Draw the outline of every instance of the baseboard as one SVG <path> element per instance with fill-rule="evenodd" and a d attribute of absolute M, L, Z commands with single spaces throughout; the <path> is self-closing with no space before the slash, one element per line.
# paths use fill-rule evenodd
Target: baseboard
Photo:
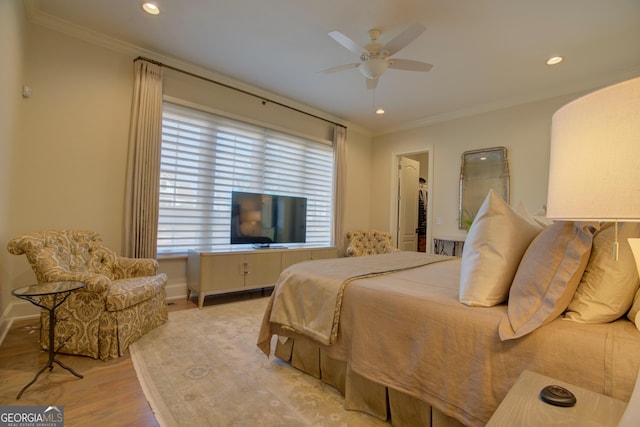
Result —
<path fill-rule="evenodd" d="M 10 329 L 13 322 L 12 321 L 7 319 L 3 316 L 0 320 L 0 347 L 2 344 L 7 334 Z"/>
<path fill-rule="evenodd" d="M 40 314 L 40 308 L 29 302 L 24 300 L 16 300 L 11 302 L 0 317 L 0 347 L 13 323 L 18 320 L 37 318 Z M 171 300 L 186 299 L 187 291 L 187 286 L 185 282 L 180 283 L 170 283 L 166 285 L 167 300 Z"/>
<path fill-rule="evenodd" d="M 14 300 L 16 301 L 11 301 L 0 318 L 0 346 L 1 346 L 14 321 L 25 319 L 34 319 L 39 317 L 40 309 L 27 301 L 21 300 Z"/>
<path fill-rule="evenodd" d="M 4 316 L 12 322 L 18 320 L 38 317 L 40 312 L 40 308 L 29 302 L 24 300 L 20 300 L 16 299 L 15 301 L 11 301 L 9 305 L 5 311 Z"/>
<path fill-rule="evenodd" d="M 187 295 L 187 285 L 185 281 L 180 283 L 171 283 L 167 284 L 166 288 L 165 288 L 167 296 L 167 300 L 175 300 L 183 298 L 186 299 Z"/>

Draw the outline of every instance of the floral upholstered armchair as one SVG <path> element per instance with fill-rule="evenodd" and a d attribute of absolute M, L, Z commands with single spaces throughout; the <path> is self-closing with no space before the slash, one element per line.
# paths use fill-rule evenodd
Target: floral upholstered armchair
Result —
<path fill-rule="evenodd" d="M 346 237 L 347 242 L 346 243 L 345 256 L 358 256 L 380 254 L 399 251 L 396 247 L 393 246 L 390 233 L 376 230 L 366 231 L 359 231 L 347 232 Z"/>
<path fill-rule="evenodd" d="M 11 240 L 8 244 L 9 252 L 16 255 L 25 254 L 39 283 L 59 281 L 80 281 L 86 283 L 86 287 L 73 293 L 57 308 L 55 326 L 56 350 L 62 353 L 88 356 L 105 360 L 122 356 L 130 344 L 154 328 L 167 320 L 166 291 L 167 276 L 163 273 L 157 274 L 158 264 L 155 259 L 138 259 L 121 257 L 105 246 L 97 233 L 89 231 L 51 230 L 22 235 Z M 40 343 L 43 348 L 48 348 L 49 315 L 43 308 L 40 320 L 41 324 Z"/>

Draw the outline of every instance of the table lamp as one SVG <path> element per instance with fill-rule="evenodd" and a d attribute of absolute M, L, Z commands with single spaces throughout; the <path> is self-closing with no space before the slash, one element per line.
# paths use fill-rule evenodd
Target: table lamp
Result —
<path fill-rule="evenodd" d="M 622 221 L 640 221 L 640 76 L 593 92 L 568 103 L 553 114 L 551 138 L 547 208 L 547 217 L 551 219 L 585 221 L 612 222 L 616 223 L 616 233 L 613 255 L 617 260 L 617 222 Z M 631 245 L 638 268 L 640 243 L 634 241 Z"/>

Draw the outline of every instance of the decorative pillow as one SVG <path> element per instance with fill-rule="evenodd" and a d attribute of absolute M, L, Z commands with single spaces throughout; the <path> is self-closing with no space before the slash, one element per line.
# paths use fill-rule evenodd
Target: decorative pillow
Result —
<path fill-rule="evenodd" d="M 635 295 L 631 308 L 627 314 L 627 316 L 631 321 L 635 323 L 636 327 L 640 330 L 640 290 L 638 290 Z M 630 244 L 635 260 L 637 268 L 640 270 L 640 239 L 631 239 L 627 242 Z"/>
<path fill-rule="evenodd" d="M 635 323 L 636 327 L 640 330 L 640 290 L 638 290 L 634 298 L 631 309 L 628 311 L 627 316 L 629 320 Z"/>
<path fill-rule="evenodd" d="M 593 234 L 598 227 L 596 223 L 557 222 L 543 230 L 533 241 L 525 253 L 516 272 L 509 294 L 507 316 L 499 325 L 499 335 L 502 340 L 518 338 L 527 334 L 556 318 L 566 309 L 574 294 L 587 264 L 591 249 Z"/>
<path fill-rule="evenodd" d="M 640 237 L 640 223 L 628 222 L 618 224 L 619 257 L 617 261 L 613 259 L 612 253 L 613 243 L 615 239 L 615 228 L 613 223 L 606 224 L 596 234 L 593 240 L 593 248 L 586 268 L 576 292 L 565 314 L 565 318 L 569 320 L 586 323 L 607 323 L 615 320 L 624 315 L 633 303 L 634 296 L 640 285 L 635 261 L 627 237 Z"/>
<path fill-rule="evenodd" d="M 491 189 L 479 210 L 470 228 L 464 245 L 461 264 L 460 291 L 459 299 L 461 303 L 471 306 L 492 306 L 504 302 L 508 297 L 510 287 L 521 259 L 527 248 L 536 235 L 541 231 L 542 227 L 518 214 Z"/>

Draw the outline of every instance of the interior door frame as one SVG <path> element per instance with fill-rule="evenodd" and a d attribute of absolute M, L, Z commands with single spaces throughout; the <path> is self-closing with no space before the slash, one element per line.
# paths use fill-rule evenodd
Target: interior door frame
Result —
<path fill-rule="evenodd" d="M 396 247 L 398 246 L 398 186 L 398 181 L 399 177 L 398 170 L 398 166 L 400 158 L 419 154 L 428 153 L 428 167 L 427 180 L 429 196 L 428 196 L 426 217 L 427 221 L 426 253 L 433 253 L 433 243 L 432 232 L 433 198 L 434 187 L 433 176 L 434 154 L 433 145 L 427 145 L 418 149 L 392 152 L 390 160 L 391 172 L 390 199 L 390 221 L 389 228 L 392 234 L 392 238 Z"/>

